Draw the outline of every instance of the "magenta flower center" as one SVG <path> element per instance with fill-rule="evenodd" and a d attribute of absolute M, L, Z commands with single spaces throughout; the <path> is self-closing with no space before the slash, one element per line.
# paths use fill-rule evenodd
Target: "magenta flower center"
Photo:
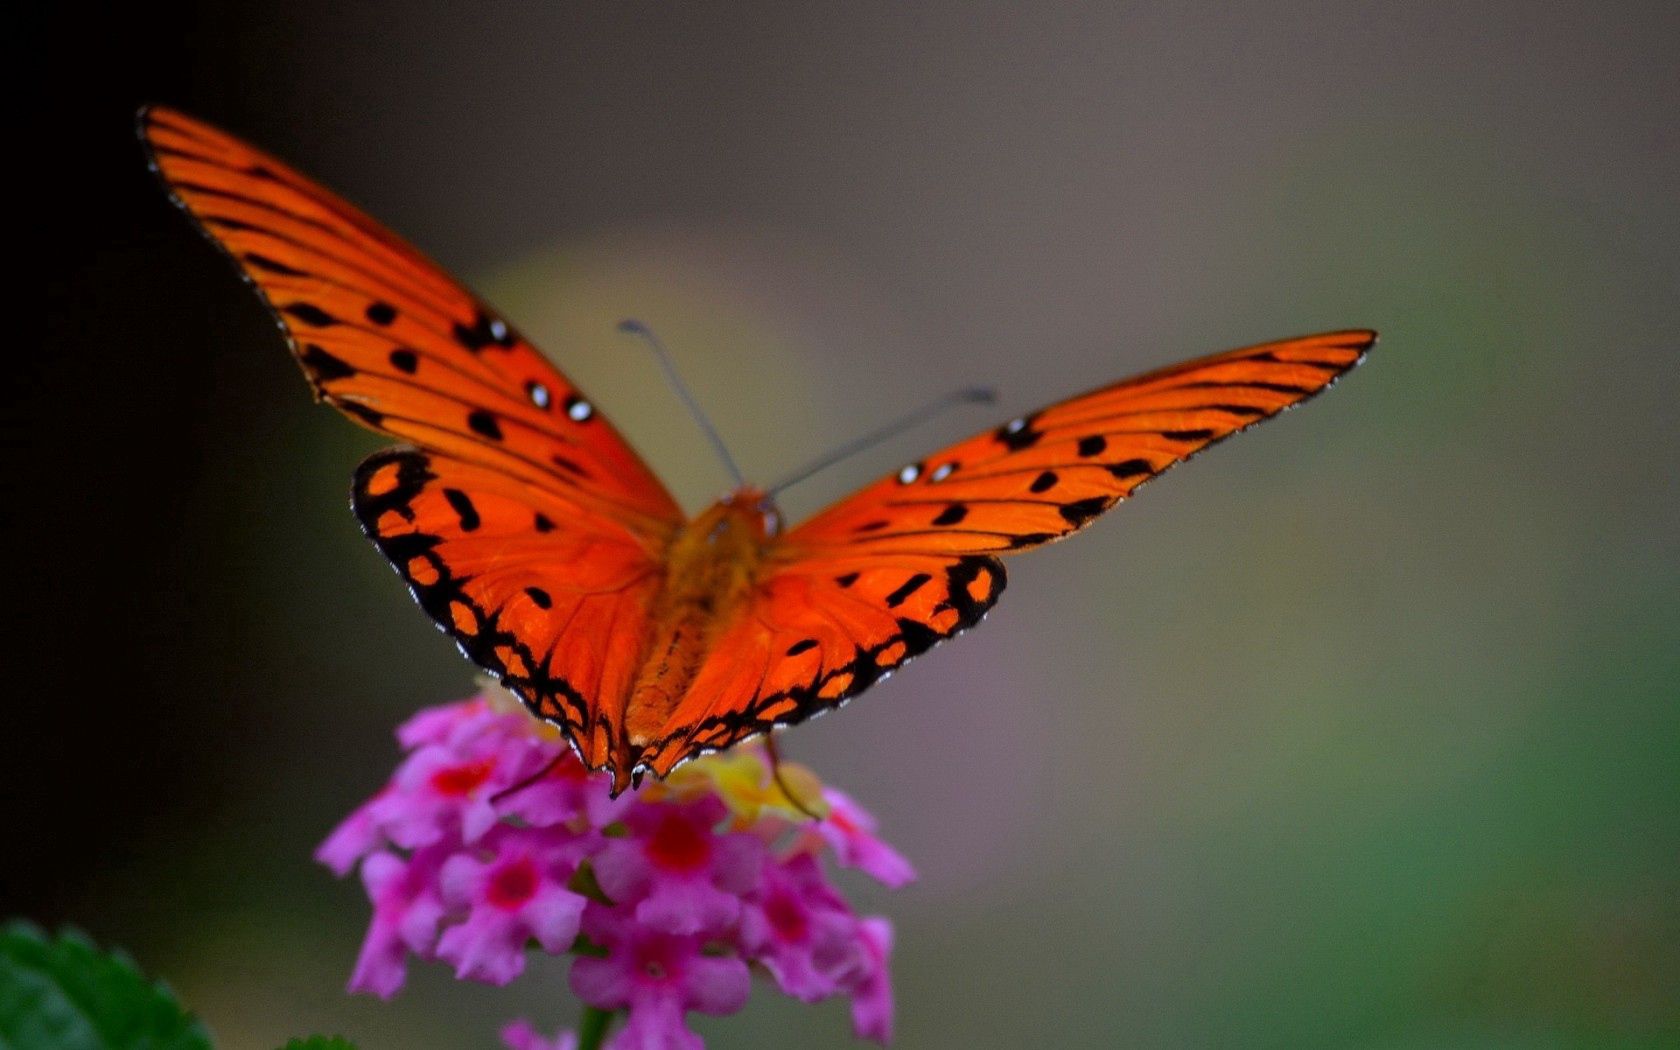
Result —
<path fill-rule="evenodd" d="M 539 881 L 535 866 L 529 857 L 520 857 L 511 863 L 499 867 L 491 874 L 486 892 L 489 903 L 506 910 L 516 910 L 525 904 L 535 894 Z"/>
<path fill-rule="evenodd" d="M 487 781 L 494 769 L 495 763 L 491 758 L 440 769 L 435 772 L 430 779 L 431 786 L 442 795 L 457 797 L 465 796 Z"/>
<path fill-rule="evenodd" d="M 678 961 L 674 956 L 674 946 L 667 938 L 655 937 L 643 941 L 634 951 L 636 968 L 648 982 L 662 983 L 672 979 L 679 968 Z"/>
<path fill-rule="evenodd" d="M 712 846 L 710 836 L 679 814 L 667 812 L 647 842 L 646 851 L 648 856 L 659 868 L 678 873 L 688 873 L 704 868 L 710 860 Z"/>
<path fill-rule="evenodd" d="M 766 903 L 765 914 L 777 938 L 785 943 L 800 943 L 806 940 L 809 930 L 807 911 L 787 894 L 778 892 L 773 894 Z"/>

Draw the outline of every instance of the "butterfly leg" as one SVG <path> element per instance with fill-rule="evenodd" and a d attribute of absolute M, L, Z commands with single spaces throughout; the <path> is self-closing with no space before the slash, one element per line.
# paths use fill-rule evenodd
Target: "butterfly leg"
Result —
<path fill-rule="evenodd" d="M 780 758 L 777 745 L 773 733 L 766 733 L 764 738 L 766 754 L 769 758 L 772 778 L 777 787 L 793 806 L 814 821 L 823 819 L 821 815 L 814 811 L 795 794 L 782 775 Z"/>

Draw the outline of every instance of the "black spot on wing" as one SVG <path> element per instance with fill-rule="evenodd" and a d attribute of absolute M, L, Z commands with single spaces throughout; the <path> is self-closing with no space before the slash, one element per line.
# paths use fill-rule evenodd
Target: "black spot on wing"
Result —
<path fill-rule="evenodd" d="M 855 572 L 851 572 L 835 577 L 835 582 L 842 588 L 848 588 L 855 584 L 859 577 L 859 573 Z"/>
<path fill-rule="evenodd" d="M 299 277 L 308 275 L 306 271 L 300 270 L 258 253 L 247 253 L 242 256 L 243 261 L 250 266 L 267 272 L 285 276 Z"/>
<path fill-rule="evenodd" d="M 315 344 L 307 344 L 300 359 L 318 382 L 328 382 L 353 377 L 356 373 L 356 369 L 341 359 Z"/>
<path fill-rule="evenodd" d="M 1035 494 L 1039 494 L 1050 490 L 1059 482 L 1059 476 L 1053 471 L 1047 470 L 1037 475 L 1029 487 L 1029 491 Z"/>
<path fill-rule="evenodd" d="M 458 488 L 444 488 L 441 492 L 457 515 L 462 530 L 466 532 L 474 531 L 481 525 L 481 519 L 469 496 Z"/>
<path fill-rule="evenodd" d="M 1006 446 L 1011 452 L 1018 452 L 1034 446 L 1045 436 L 1042 431 L 1035 429 L 1036 416 L 1028 416 L 1012 421 L 994 431 L 994 438 Z"/>
<path fill-rule="evenodd" d="M 968 508 L 960 503 L 952 503 L 946 507 L 932 520 L 932 524 L 938 526 L 949 526 L 959 524 L 968 516 Z"/>
<path fill-rule="evenodd" d="M 495 415 L 486 410 L 477 409 L 468 414 L 467 422 L 470 429 L 476 433 L 490 440 L 501 441 L 503 436 L 499 423 Z"/>
<path fill-rule="evenodd" d="M 491 346 L 506 348 L 514 346 L 515 338 L 510 328 L 503 322 L 490 316 L 484 310 L 479 310 L 471 326 L 458 323 L 454 324 L 453 333 L 456 341 L 469 352 L 478 353 Z"/>
<path fill-rule="evenodd" d="M 1062 505 L 1059 509 L 1060 515 L 1072 525 L 1078 526 L 1106 510 L 1111 504 L 1110 497 L 1098 496 Z"/>
<path fill-rule="evenodd" d="M 343 412 L 374 427 L 381 427 L 385 415 L 361 402 L 347 399 L 341 400 L 335 399 L 331 402 Z"/>
<path fill-rule="evenodd" d="M 536 606 L 545 610 L 552 608 L 552 598 L 546 590 L 532 585 L 524 589 L 525 593 Z"/>
<path fill-rule="evenodd" d="M 932 580 L 931 574 L 925 573 L 915 573 L 905 583 L 886 596 L 885 603 L 889 608 L 895 608 L 900 605 L 923 586 Z"/>
<path fill-rule="evenodd" d="M 280 312 L 314 327 L 328 327 L 338 323 L 338 319 L 326 311 L 313 304 L 305 302 L 296 302 L 280 308 Z"/>
<path fill-rule="evenodd" d="M 797 656 L 814 648 L 819 644 L 817 640 L 813 638 L 806 638 L 798 641 L 787 648 L 786 655 L 790 657 Z"/>
<path fill-rule="evenodd" d="M 1158 432 L 1164 437 L 1170 440 L 1187 442 L 1207 440 L 1213 436 L 1214 432 L 1210 429 L 1188 429 L 1184 430 L 1165 430 Z"/>
<path fill-rule="evenodd" d="M 391 351 L 388 358 L 393 367 L 406 374 L 414 374 L 418 367 L 418 356 L 415 351 L 404 348 L 399 348 Z"/>
<path fill-rule="evenodd" d="M 374 301 L 366 308 L 365 315 L 369 322 L 381 327 L 388 326 L 394 322 L 397 316 L 397 311 L 391 304 L 380 301 Z"/>
<path fill-rule="evenodd" d="M 1091 435 L 1082 438 L 1077 442 L 1077 453 L 1082 457 L 1089 457 L 1101 454 L 1107 447 L 1106 438 L 1101 435 Z"/>
<path fill-rule="evenodd" d="M 534 526 L 537 532 L 541 533 L 545 533 L 553 531 L 555 527 L 553 521 L 544 514 L 537 511 L 534 515 Z"/>
<path fill-rule="evenodd" d="M 1134 477 L 1150 475 L 1154 473 L 1154 469 L 1148 461 L 1140 458 L 1133 458 L 1108 466 L 1108 470 L 1114 477 L 1124 480 Z"/>

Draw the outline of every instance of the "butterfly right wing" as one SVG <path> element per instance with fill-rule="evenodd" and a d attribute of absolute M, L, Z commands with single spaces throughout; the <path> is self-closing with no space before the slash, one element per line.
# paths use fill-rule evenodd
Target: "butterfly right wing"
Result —
<path fill-rule="evenodd" d="M 585 514 L 563 496 L 497 470 L 414 449 L 397 448 L 376 453 L 357 469 L 352 504 L 363 528 L 406 583 L 419 604 L 473 662 L 495 676 L 538 716 L 562 728 L 591 768 L 607 764 L 649 628 L 649 609 L 665 570 L 634 533 L 604 516 Z"/>
<path fill-rule="evenodd" d="M 975 624 L 997 600 L 1007 581 L 1000 557 L 1070 536 L 1127 497 L 1139 486 L 1210 446 L 1321 392 L 1360 361 L 1375 339 L 1373 331 L 1345 331 L 1258 345 L 1176 364 L 1085 393 L 960 442 L 862 489 L 794 528 L 772 544 L 751 608 L 718 642 L 692 689 L 649 749 L 647 762 L 660 776 L 694 753 L 715 749 L 837 706 L 933 645 Z"/>

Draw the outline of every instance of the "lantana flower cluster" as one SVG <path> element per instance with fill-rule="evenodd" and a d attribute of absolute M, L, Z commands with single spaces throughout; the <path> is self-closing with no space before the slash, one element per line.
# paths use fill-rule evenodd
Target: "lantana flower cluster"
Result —
<path fill-rule="evenodd" d="M 893 931 L 886 918 L 858 916 L 828 877 L 823 860 L 859 870 L 888 887 L 900 887 L 915 878 L 909 862 L 874 835 L 874 820 L 854 802 L 798 765 L 782 763 L 779 784 L 762 748 L 748 745 L 691 762 L 666 779 L 612 800 L 607 775 L 587 772 L 558 734 L 495 689 L 474 699 L 423 711 L 397 729 L 406 755 L 385 788 L 351 814 L 319 848 L 316 858 L 342 876 L 358 867 L 374 912 L 349 987 L 388 998 L 401 990 L 409 957 L 449 964 L 458 978 L 505 985 L 523 973 L 530 944 L 553 955 L 573 954 L 568 983 L 582 1003 L 625 1019 L 605 1044 L 613 1050 L 702 1046 L 685 1019 L 690 1011 L 722 1016 L 743 1008 L 757 967 L 784 993 L 807 1002 L 848 995 L 856 1034 L 884 1043 L 891 1038 L 893 1007 L 888 967 Z M 504 1029 L 503 1039 L 516 1050 L 573 1046 L 570 1033 L 546 1039 L 521 1020 Z"/>

